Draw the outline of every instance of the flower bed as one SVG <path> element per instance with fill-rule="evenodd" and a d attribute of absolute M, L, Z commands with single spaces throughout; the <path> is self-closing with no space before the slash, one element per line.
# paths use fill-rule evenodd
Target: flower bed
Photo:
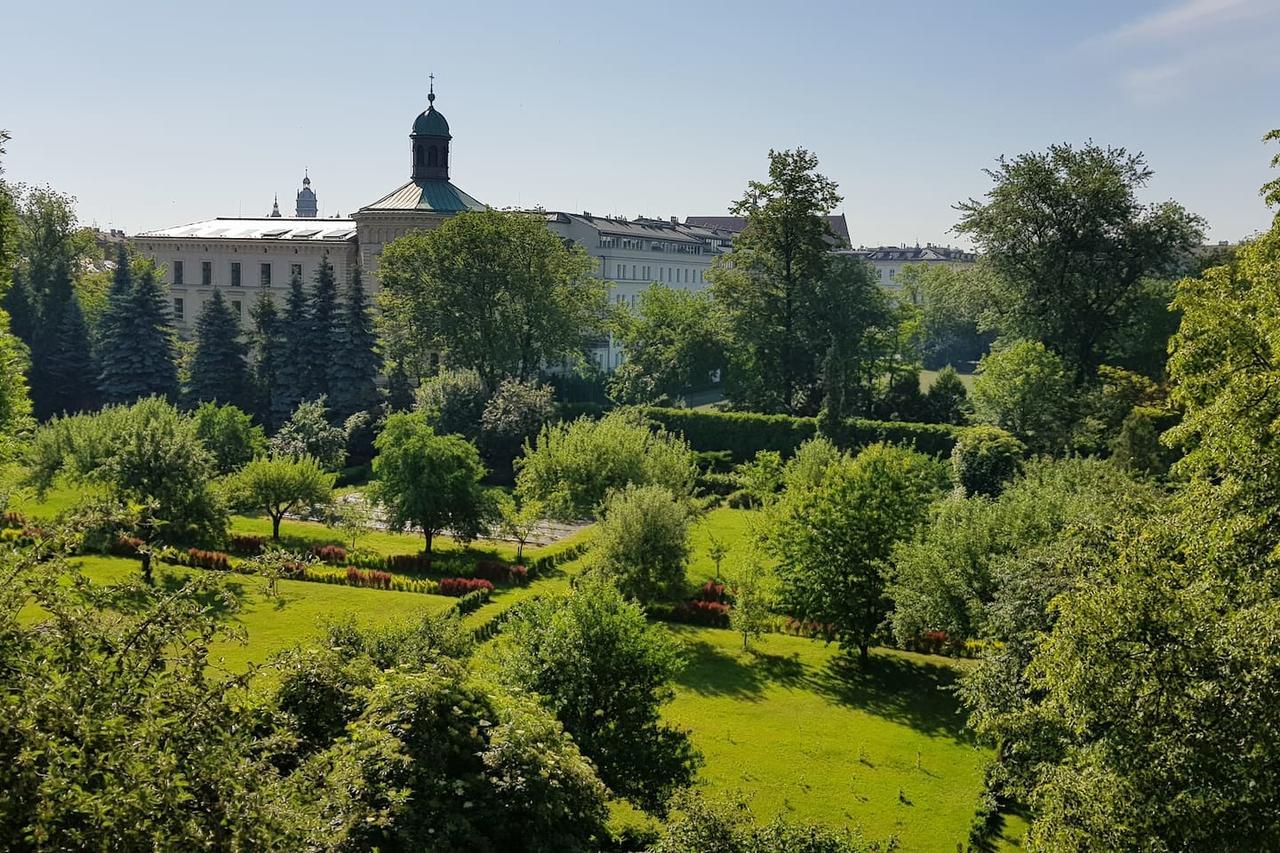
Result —
<path fill-rule="evenodd" d="M 261 553 L 267 542 L 266 537 L 253 535 L 232 535 L 229 540 L 229 548 L 234 553 L 246 556 L 255 556 Z"/>
<path fill-rule="evenodd" d="M 439 581 L 438 590 L 441 595 L 456 597 L 462 597 L 470 593 L 480 590 L 491 593 L 494 587 L 493 582 L 480 578 L 444 578 Z"/>

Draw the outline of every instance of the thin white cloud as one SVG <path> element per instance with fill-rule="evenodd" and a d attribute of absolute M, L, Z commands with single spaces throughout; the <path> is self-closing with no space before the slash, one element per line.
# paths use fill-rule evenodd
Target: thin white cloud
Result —
<path fill-rule="evenodd" d="M 1102 41 L 1117 43 L 1154 42 L 1174 40 L 1189 34 L 1201 33 L 1206 29 L 1276 13 L 1280 8 L 1271 0 L 1186 0 L 1181 3 L 1129 23 L 1104 35 Z"/>

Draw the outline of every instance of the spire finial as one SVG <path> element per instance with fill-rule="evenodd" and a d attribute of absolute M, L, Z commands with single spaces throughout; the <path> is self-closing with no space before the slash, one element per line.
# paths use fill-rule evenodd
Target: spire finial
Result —
<path fill-rule="evenodd" d="M 434 75 L 432 72 L 429 76 L 429 97 L 428 95 L 429 104 L 433 104 L 435 99 L 434 90 Z"/>

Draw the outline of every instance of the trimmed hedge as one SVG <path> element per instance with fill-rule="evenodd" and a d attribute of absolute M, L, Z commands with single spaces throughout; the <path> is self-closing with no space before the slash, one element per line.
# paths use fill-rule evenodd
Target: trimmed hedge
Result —
<path fill-rule="evenodd" d="M 780 415 L 650 407 L 643 410 L 646 416 L 669 431 L 683 436 L 696 452 L 727 451 L 738 461 L 747 461 L 763 450 L 776 451 L 785 457 L 792 455 L 800 445 L 818 434 L 818 419 Z M 931 424 L 849 418 L 842 422 L 834 435 L 827 436 L 838 446 L 851 452 L 877 442 L 910 446 L 921 452 L 937 456 L 949 456 L 959 436 L 965 428 L 946 424 Z"/>

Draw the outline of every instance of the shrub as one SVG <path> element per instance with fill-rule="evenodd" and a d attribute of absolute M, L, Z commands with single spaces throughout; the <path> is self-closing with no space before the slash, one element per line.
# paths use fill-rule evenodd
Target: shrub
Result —
<path fill-rule="evenodd" d="M 788 616 L 782 623 L 781 628 L 782 633 L 812 639 L 818 638 L 829 640 L 836 636 L 832 626 L 813 621 L 796 619 Z"/>
<path fill-rule="evenodd" d="M 994 427 L 973 427 L 966 431 L 957 442 L 951 456 L 952 472 L 955 484 L 967 495 L 996 496 L 1020 470 L 1022 457 L 1026 449 L 1022 443 L 1004 430 Z"/>
<path fill-rule="evenodd" d="M 187 565 L 191 567 L 219 571 L 228 571 L 230 567 L 230 561 L 228 555 L 223 552 L 191 548 L 186 551 Z"/>
<path fill-rule="evenodd" d="M 511 578 L 511 568 L 504 563 L 488 560 L 480 560 L 475 564 L 474 577 L 487 580 L 494 584 L 510 582 Z"/>
<path fill-rule="evenodd" d="M 347 585 L 380 589 L 392 589 L 392 576 L 389 572 L 375 570 L 365 571 L 352 566 L 347 568 L 346 573 Z"/>
<path fill-rule="evenodd" d="M 339 565 L 347 562 L 347 550 L 341 546 L 329 544 L 329 545 L 314 546 L 311 553 L 321 562 L 331 565 Z"/>
<path fill-rule="evenodd" d="M 593 565 L 614 581 L 625 595 L 648 601 L 675 597 L 683 591 L 686 563 L 688 559 L 690 518 L 688 508 L 665 488 L 656 486 L 628 486 L 625 490 L 613 493 L 606 502 L 605 516 L 598 526 L 592 552 Z"/>
<path fill-rule="evenodd" d="M 725 584 L 710 580 L 708 580 L 700 589 L 696 599 L 703 601 L 724 603 L 726 600 L 725 596 L 726 590 Z"/>
<path fill-rule="evenodd" d="M 495 587 L 491 581 L 481 578 L 444 578 L 438 582 L 438 591 L 440 595 L 455 597 L 461 597 L 473 592 L 482 590 L 489 594 Z"/>
<path fill-rule="evenodd" d="M 385 558 L 378 555 L 369 555 L 368 559 L 373 559 L 392 571 L 403 572 L 414 572 L 426 570 L 427 566 L 426 556 L 420 553 L 412 555 L 393 555 Z"/>
<path fill-rule="evenodd" d="M 254 556 L 261 553 L 267 541 L 266 537 L 251 535 L 232 535 L 229 539 L 229 546 L 231 551 L 237 554 L 247 556 Z"/>
<path fill-rule="evenodd" d="M 1135 473 L 1159 476 L 1166 473 L 1179 454 L 1161 443 L 1160 436 L 1179 422 L 1179 416 L 1175 413 L 1153 407 L 1135 406 L 1125 418 L 1113 445 L 1114 459 L 1126 470 Z"/>
<path fill-rule="evenodd" d="M 6 511 L 0 518 L 0 527 L 7 528 L 21 528 L 26 526 L 27 521 L 21 513 L 14 511 Z"/>
<path fill-rule="evenodd" d="M 144 541 L 140 538 L 123 535 L 119 535 L 113 539 L 108 549 L 109 553 L 114 556 L 127 557 L 134 557 L 138 556 L 140 548 L 144 545 Z"/>
<path fill-rule="evenodd" d="M 679 603 L 671 609 L 670 614 L 672 621 L 709 627 L 726 628 L 730 627 L 730 606 L 721 602 L 699 599 Z"/>
<path fill-rule="evenodd" d="M 465 615 L 479 609 L 482 606 L 489 600 L 490 593 L 490 589 L 482 588 L 478 588 L 459 597 L 455 607 L 456 612 L 460 615 Z"/>

